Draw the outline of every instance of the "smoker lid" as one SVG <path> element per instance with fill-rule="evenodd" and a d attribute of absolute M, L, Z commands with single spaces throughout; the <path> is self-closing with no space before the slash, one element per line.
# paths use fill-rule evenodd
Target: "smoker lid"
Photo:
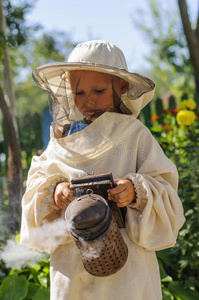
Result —
<path fill-rule="evenodd" d="M 66 217 L 69 222 L 71 222 L 76 229 L 85 229 L 90 228 L 96 226 L 103 221 L 107 213 L 107 205 L 103 202 L 98 200 L 98 198 L 94 198 L 89 196 L 87 196 L 83 198 L 78 198 L 75 202 L 75 199 L 68 208 L 66 213 Z"/>
<path fill-rule="evenodd" d="M 112 214 L 110 209 L 105 199 L 98 195 L 93 194 L 91 195 L 85 195 L 78 198 L 71 202 L 66 210 L 65 217 L 71 226 L 71 232 L 74 236 L 78 237 L 91 239 L 95 238 L 106 230 L 110 223 L 110 219 L 112 218 Z"/>

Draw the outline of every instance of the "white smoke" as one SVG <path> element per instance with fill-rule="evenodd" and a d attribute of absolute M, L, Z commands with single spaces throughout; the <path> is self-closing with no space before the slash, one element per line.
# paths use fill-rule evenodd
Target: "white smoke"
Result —
<path fill-rule="evenodd" d="M 72 238 L 69 232 L 71 227 L 69 223 L 63 219 L 57 219 L 51 222 L 46 221 L 42 226 L 33 228 L 30 229 L 29 234 L 30 237 L 26 243 L 26 240 L 22 241 L 22 243 L 34 248 L 38 249 L 42 251 L 54 251 L 58 246 L 67 242 L 68 238 Z"/>
<path fill-rule="evenodd" d="M 60 244 L 64 243 L 69 236 L 70 236 L 69 231 L 70 226 L 64 219 L 59 219 L 52 222 L 45 222 L 42 226 L 30 229 L 29 234 L 30 238 L 26 240 L 26 238 L 22 239 L 22 244 L 17 243 L 14 238 L 7 240 L 6 244 L 4 245 L 3 249 L 0 253 L 0 259 L 4 261 L 7 268 L 20 269 L 24 268 L 29 264 L 38 264 L 41 260 L 46 258 L 49 254 L 39 251 L 44 251 L 46 252 L 55 250 Z"/>
<path fill-rule="evenodd" d="M 0 259 L 4 261 L 5 263 L 7 268 L 17 269 L 21 269 L 25 267 L 29 264 L 38 264 L 42 259 L 46 258 L 46 254 L 30 249 L 25 246 L 19 244 L 14 240 L 9 239 L 11 240 L 7 240 L 7 242 L 0 254 Z"/>
<path fill-rule="evenodd" d="M 93 242 L 86 242 L 81 239 L 82 246 L 80 247 L 83 257 L 88 260 L 95 259 L 100 257 L 102 252 L 103 252 L 105 247 L 102 239 L 96 240 Z"/>

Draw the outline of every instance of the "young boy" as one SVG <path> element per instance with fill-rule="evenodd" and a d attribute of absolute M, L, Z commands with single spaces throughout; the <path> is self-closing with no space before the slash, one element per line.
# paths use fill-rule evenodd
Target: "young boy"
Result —
<path fill-rule="evenodd" d="M 33 157 L 32 163 L 28 176 L 26 192 L 22 201 L 22 214 L 21 243 L 43 251 L 50 251 L 51 277 L 51 300 L 88 300 L 115 299 L 158 300 L 162 299 L 160 278 L 158 264 L 155 252 L 175 245 L 178 232 L 184 222 L 183 209 L 177 194 L 178 178 L 176 167 L 164 154 L 162 150 L 147 128 L 136 118 L 143 107 L 152 99 L 155 85 L 151 80 L 138 74 L 128 72 L 124 56 L 120 49 L 110 43 L 103 41 L 91 41 L 78 45 L 72 52 L 67 63 L 57 63 L 41 66 L 34 71 L 33 76 L 37 83 L 49 92 L 51 99 L 50 105 L 53 118 L 52 131 L 52 136 L 47 148 L 40 157 Z M 108 191 L 108 199 L 116 202 L 118 207 L 126 207 L 125 228 L 119 229 L 128 248 L 128 258 L 126 264 L 116 273 L 107 277 L 97 277 L 90 274 L 85 270 L 77 250 L 74 240 L 68 234 L 64 235 L 60 221 L 64 220 L 65 210 L 74 197 L 70 187 L 71 178 L 84 176 L 92 173 L 97 174 L 111 172 L 115 180 L 116 187 Z M 49 244 L 49 235 L 54 238 L 53 244 Z"/>

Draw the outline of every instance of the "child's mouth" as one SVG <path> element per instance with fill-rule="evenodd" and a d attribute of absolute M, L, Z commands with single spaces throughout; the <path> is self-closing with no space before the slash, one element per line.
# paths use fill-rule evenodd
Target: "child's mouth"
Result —
<path fill-rule="evenodd" d="M 86 115 L 91 118 L 96 118 L 103 114 L 105 112 L 101 110 L 86 110 Z"/>
<path fill-rule="evenodd" d="M 93 114 L 97 112 L 97 110 L 87 110 L 86 112 L 89 114 Z"/>

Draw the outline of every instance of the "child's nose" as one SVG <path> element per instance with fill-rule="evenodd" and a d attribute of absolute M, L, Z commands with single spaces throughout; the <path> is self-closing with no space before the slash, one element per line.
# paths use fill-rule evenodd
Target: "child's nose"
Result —
<path fill-rule="evenodd" d="M 95 101 L 95 97 L 92 93 L 88 93 L 90 94 L 88 95 L 86 100 L 88 104 L 92 105 L 95 104 L 96 100 Z"/>

